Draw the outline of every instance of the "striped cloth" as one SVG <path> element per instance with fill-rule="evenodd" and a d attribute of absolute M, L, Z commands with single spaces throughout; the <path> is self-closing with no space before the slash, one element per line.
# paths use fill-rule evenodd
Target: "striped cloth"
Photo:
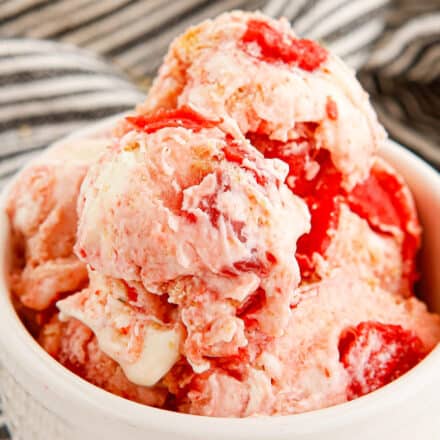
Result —
<path fill-rule="evenodd" d="M 28 160 L 42 148 L 57 138 L 89 122 L 130 108 L 142 99 L 170 41 L 187 26 L 230 9 L 262 10 L 271 16 L 286 16 L 300 35 L 319 40 L 357 70 L 359 78 L 371 96 L 380 118 L 392 137 L 423 157 L 436 167 L 440 167 L 440 0 L 220 0 L 10 0 L 0 2 L 0 186 Z M 7 438 L 7 428 L 0 428 L 0 439 Z"/>

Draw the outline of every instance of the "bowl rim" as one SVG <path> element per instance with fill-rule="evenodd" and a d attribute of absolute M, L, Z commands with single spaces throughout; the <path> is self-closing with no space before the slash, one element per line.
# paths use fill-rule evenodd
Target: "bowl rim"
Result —
<path fill-rule="evenodd" d="M 89 411 L 122 424 L 134 426 L 142 432 L 177 432 L 189 438 L 230 437 L 238 440 L 252 437 L 255 440 L 271 438 L 274 433 L 280 433 L 284 436 L 325 433 L 329 430 L 337 429 L 346 425 L 348 420 L 353 423 L 367 419 L 380 412 L 400 404 L 404 400 L 410 399 L 423 387 L 429 386 L 438 374 L 438 367 L 440 363 L 440 346 L 436 347 L 421 363 L 398 379 L 376 391 L 355 400 L 330 407 L 299 414 L 280 416 L 263 416 L 243 418 L 222 418 L 184 414 L 146 406 L 117 396 L 87 382 L 57 362 L 35 342 L 18 317 L 12 304 L 7 284 L 6 269 L 7 242 L 9 234 L 9 227 L 4 208 L 8 190 L 16 179 L 12 179 L 4 188 L 0 197 L 0 264 L 4 268 L 0 277 L 0 343 L 3 359 L 13 359 L 33 380 L 42 381 L 46 378 L 50 378 L 50 387 L 60 395 Z M 387 158 L 403 160 L 409 163 L 416 173 L 424 176 L 440 186 L 440 176 L 435 169 L 411 152 L 393 141 L 389 141 L 381 154 Z M 105 131 L 121 118 L 120 114 L 98 122 L 71 134 L 52 144 L 50 148 L 58 147 L 67 141 L 84 138 Z M 25 168 L 33 164 L 34 158 Z M 8 362 L 3 366 L 8 370 Z"/>

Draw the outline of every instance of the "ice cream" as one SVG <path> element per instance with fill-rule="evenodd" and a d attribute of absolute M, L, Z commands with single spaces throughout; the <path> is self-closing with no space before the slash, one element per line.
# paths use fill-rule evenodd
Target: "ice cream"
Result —
<path fill-rule="evenodd" d="M 374 153 L 385 140 L 385 133 L 380 125 L 365 93 L 350 70 L 336 57 L 314 42 L 297 38 L 286 20 L 272 20 L 260 14 L 246 14 L 234 12 L 191 28 L 172 44 L 145 103 L 138 107 L 140 112 L 148 112 L 163 108 L 168 109 L 186 105 L 196 110 L 207 118 L 222 118 L 224 128 L 245 136 L 259 135 L 272 141 L 287 142 L 292 153 L 303 156 L 306 165 L 303 171 L 312 175 L 317 169 L 314 159 L 315 150 L 322 149 L 329 151 L 336 168 L 342 173 L 345 185 L 350 188 L 357 182 L 367 177 Z"/>
<path fill-rule="evenodd" d="M 130 283 L 136 302 L 141 303 L 149 296 L 166 295 L 168 303 L 177 305 L 177 317 L 187 332 L 183 350 L 188 361 L 200 373 L 209 368 L 209 358 L 234 355 L 248 344 L 244 322 L 236 314 L 256 291 L 261 291 L 266 304 L 255 316 L 267 336 L 279 336 L 289 319 L 290 305 L 295 302 L 295 289 L 299 283 L 299 272 L 294 257 L 296 242 L 309 228 L 309 216 L 305 203 L 294 195 L 283 182 L 288 172 L 287 165 L 277 159 L 266 159 L 245 140 L 236 139 L 201 118 L 198 127 L 194 126 L 198 116 L 190 112 L 179 111 L 133 120 L 135 128 L 122 137 L 120 144 L 106 154 L 89 172 L 81 190 L 77 244 L 77 254 L 97 272 Z M 74 296 L 58 304 L 63 313 L 77 317 Z M 180 127 L 169 126 L 175 118 L 183 118 Z M 156 327 L 164 321 L 155 315 L 152 324 Z M 149 308 L 142 313 L 144 321 L 149 313 Z M 85 304 L 84 314 L 92 309 Z M 121 315 L 115 312 L 114 321 Z M 157 356 L 154 349 L 150 356 Z"/>
<path fill-rule="evenodd" d="M 150 386 L 155 385 L 168 371 L 172 367 L 179 357 L 179 347 L 181 340 L 181 332 L 176 319 L 173 315 L 174 310 L 161 297 L 143 292 L 141 286 L 129 286 L 121 281 L 100 275 L 93 271 L 89 272 L 90 283 L 89 287 L 78 293 L 60 302 L 61 317 L 65 320 L 66 315 L 78 319 L 95 333 L 100 349 L 116 361 L 121 367 L 128 379 L 135 384 Z M 130 305 L 134 294 L 139 296 L 135 306 Z"/>
<path fill-rule="evenodd" d="M 350 209 L 369 222 L 373 230 L 380 229 L 394 234 L 394 246 L 402 249 L 404 238 L 394 227 L 396 220 L 379 211 L 372 224 L 366 210 L 354 209 L 360 205 L 353 198 L 365 199 L 359 203 L 368 203 L 368 184 L 374 185 L 379 194 L 383 194 L 382 200 L 375 200 L 376 206 L 384 204 L 393 211 L 406 210 L 410 218 L 415 216 L 411 198 L 404 195 L 399 201 L 393 195 L 395 189 L 403 186 L 395 182 L 387 187 L 386 177 L 378 183 L 370 171 L 381 167 L 376 155 L 386 138 L 368 99 L 351 70 L 339 59 L 314 42 L 298 39 L 285 21 L 271 20 L 259 14 L 244 14 L 236 11 L 190 29 L 172 44 L 145 103 L 137 107 L 140 113 L 188 105 L 208 118 L 220 118 L 225 129 L 246 137 L 267 157 L 280 158 L 289 164 L 289 174 L 286 180 L 287 185 L 307 202 L 312 218 L 311 233 L 299 240 L 297 257 L 304 276 L 318 274 L 316 256 L 324 255 L 338 226 L 341 204 L 347 201 Z M 396 280 L 392 290 L 408 295 L 414 280 L 413 262 L 419 234 L 416 221 L 408 220 L 411 224 L 403 227 L 406 243 L 400 264 L 397 259 L 392 272 L 401 271 L 402 280 Z M 393 182 L 394 172 L 386 165 L 384 174 Z M 387 223 L 382 229 L 379 225 L 382 221 Z"/>
<path fill-rule="evenodd" d="M 17 260 L 14 264 L 12 278 L 12 290 L 19 298 L 23 305 L 34 310 L 42 311 L 54 304 L 56 300 L 68 293 L 75 292 L 87 283 L 87 273 L 85 264 L 81 263 L 72 252 L 76 237 L 77 221 L 76 207 L 78 194 L 89 163 L 99 155 L 98 151 L 105 148 L 106 141 L 97 139 L 72 148 L 65 147 L 44 154 L 31 166 L 24 170 L 11 190 L 7 207 L 7 212 L 10 219 L 13 236 L 14 256 Z"/>
<path fill-rule="evenodd" d="M 121 120 L 104 146 L 95 140 L 88 145 L 97 153 L 89 155 L 75 144 L 65 147 L 70 159 L 62 168 L 56 153 L 49 153 L 21 175 L 11 192 L 8 206 L 16 257 L 10 278 L 19 306 L 40 314 L 35 320 L 39 343 L 58 361 L 91 383 L 140 403 L 193 414 L 227 417 L 293 414 L 337 404 L 362 396 L 398 378 L 422 360 L 440 341 L 440 317 L 427 311 L 426 306 L 415 297 L 413 286 L 417 278 L 415 259 L 421 231 L 411 193 L 402 178 L 377 153 L 387 139 L 364 92 L 351 71 L 339 59 L 314 42 L 297 38 L 285 20 L 272 20 L 259 13 L 232 12 L 194 27 L 173 42 L 146 101 L 130 116 Z"/>
<path fill-rule="evenodd" d="M 292 311 L 291 318 L 282 337 L 274 339 L 264 345 L 257 340 L 249 351 L 254 354 L 211 370 L 208 376 L 201 378 L 189 373 L 192 381 L 189 390 L 180 402 L 181 410 L 203 415 L 244 417 L 256 414 L 293 414 L 329 406 L 363 395 L 376 389 L 405 372 L 425 356 L 436 344 L 440 336 L 438 316 L 428 314 L 424 305 L 414 298 L 404 300 L 378 288 L 373 288 L 347 272 L 341 271 L 332 277 L 320 282 L 303 286 L 299 290 L 303 298 Z M 184 388 L 189 377 L 177 375 L 175 387 Z M 230 401 L 224 396 L 232 396 Z"/>

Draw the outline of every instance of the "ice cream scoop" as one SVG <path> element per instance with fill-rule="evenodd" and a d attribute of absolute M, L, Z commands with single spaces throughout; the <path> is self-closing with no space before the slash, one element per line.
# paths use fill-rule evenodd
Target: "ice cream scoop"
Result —
<path fill-rule="evenodd" d="M 299 282 L 299 271 L 294 257 L 296 240 L 309 229 L 309 215 L 306 205 L 283 184 L 288 167 L 277 159 L 266 159 L 246 139 L 236 139 L 218 127 L 220 122 L 206 119 L 193 111 L 184 109 L 128 119 L 133 128 L 95 165 L 91 167 L 81 189 L 79 205 L 79 223 L 76 250 L 79 257 L 98 273 L 127 282 L 139 282 L 148 294 L 167 295 L 169 303 L 178 305 L 178 313 L 187 333 L 183 351 L 191 365 L 200 373 L 210 367 L 208 358 L 235 354 L 248 343 L 243 319 L 237 316 L 238 312 L 256 292 L 264 298 L 264 307 L 254 314 L 261 328 L 269 336 L 280 336 L 290 314 L 290 304 L 295 302 L 295 289 Z M 75 312 L 74 300 L 70 298 L 58 305 L 65 314 L 84 319 Z M 136 297 L 142 297 L 142 291 L 136 291 Z M 101 346 L 110 355 L 109 350 Z"/>
<path fill-rule="evenodd" d="M 245 137 L 268 158 L 278 158 L 290 165 L 286 183 L 292 191 L 307 203 L 311 216 L 311 230 L 297 244 L 297 257 L 304 279 L 316 274 L 316 257 L 324 256 L 339 223 L 341 200 L 357 188 L 359 194 L 365 189 L 364 182 L 368 179 L 378 151 L 386 140 L 386 136 L 369 102 L 368 97 L 351 70 L 337 57 L 316 42 L 298 38 L 285 20 L 274 20 L 258 13 L 233 12 L 202 23 L 189 29 L 173 42 L 145 103 L 138 106 L 139 113 L 144 114 L 161 108 L 172 109 L 185 104 L 208 118 L 220 118 L 222 127 L 238 136 Z M 409 274 L 406 261 L 401 276 L 407 279 L 392 288 L 406 295 L 411 288 L 413 274 Z"/>
<path fill-rule="evenodd" d="M 76 239 L 77 219 L 76 207 L 80 186 L 88 168 L 105 149 L 109 141 L 103 137 L 59 147 L 44 153 L 30 166 L 23 171 L 13 186 L 9 195 L 6 209 L 10 220 L 13 240 L 15 264 L 16 270 L 11 274 L 12 289 L 24 305 L 34 310 L 41 311 L 54 304 L 56 300 L 67 293 L 76 291 L 87 283 L 86 267 L 73 255 L 73 247 Z"/>
<path fill-rule="evenodd" d="M 273 141 L 289 142 L 295 153 L 306 152 L 308 161 L 313 162 L 314 150 L 327 149 L 337 169 L 342 172 L 345 187 L 350 188 L 367 177 L 373 156 L 385 139 L 385 132 L 378 122 L 367 96 L 351 71 L 339 58 L 329 53 L 315 42 L 298 38 L 294 33 L 286 20 L 274 20 L 258 13 L 251 14 L 238 11 L 223 15 L 190 28 L 173 42 L 145 103 L 137 108 L 141 113 L 164 108 L 174 108 L 184 105 L 189 106 L 208 118 L 222 118 L 224 126 L 238 135 L 249 136 L 253 134 L 263 135 Z M 304 137 L 304 127 L 310 128 L 308 137 Z M 309 168 L 313 176 L 313 169 L 314 165 Z"/>

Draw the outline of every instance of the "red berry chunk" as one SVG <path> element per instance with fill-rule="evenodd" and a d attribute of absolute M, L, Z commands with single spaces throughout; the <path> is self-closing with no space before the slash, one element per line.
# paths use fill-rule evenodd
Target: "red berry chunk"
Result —
<path fill-rule="evenodd" d="M 414 334 L 398 325 L 384 324 L 378 322 L 368 321 L 346 329 L 341 334 L 338 347 L 341 361 L 350 377 L 350 381 L 347 391 L 347 397 L 351 400 L 371 392 L 395 380 L 413 367 L 424 358 L 427 352 L 421 340 Z"/>
<path fill-rule="evenodd" d="M 403 267 L 403 277 L 406 281 L 410 291 L 417 276 L 415 261 L 415 256 L 420 244 L 419 224 L 415 208 L 410 194 L 404 183 L 398 176 L 379 164 L 375 164 L 372 169 L 369 178 L 354 188 L 347 198 L 351 209 L 361 217 L 367 220 L 371 228 L 379 232 L 393 235 L 403 233 L 402 253 Z"/>
<path fill-rule="evenodd" d="M 318 68 L 327 58 L 328 54 L 326 50 L 313 41 L 304 39 L 296 39 L 289 35 L 280 32 L 272 27 L 263 20 L 248 20 L 246 31 L 242 37 L 242 42 L 246 47 L 251 43 L 256 43 L 260 48 L 260 53 L 259 58 L 267 62 L 272 62 L 281 61 L 285 63 L 298 65 L 302 70 L 312 71 Z M 252 54 L 251 50 L 246 51 Z"/>
<path fill-rule="evenodd" d="M 298 239 L 296 257 L 303 276 L 307 276 L 312 273 L 314 266 L 312 258 L 314 253 L 324 254 L 331 241 L 331 232 L 337 228 L 339 217 L 341 186 L 341 174 L 336 170 L 331 161 L 329 154 L 327 150 L 321 150 L 317 155 L 316 160 L 320 165 L 319 171 L 315 178 L 302 184 L 297 191 L 296 187 L 292 190 L 297 194 L 303 197 L 309 208 L 311 216 L 311 231 Z"/>
<path fill-rule="evenodd" d="M 252 144 L 262 152 L 266 158 L 279 158 L 289 165 L 289 173 L 287 179 L 287 183 L 294 193 L 302 198 L 308 205 L 311 215 L 311 229 L 309 233 L 304 235 L 298 240 L 296 257 L 303 277 L 311 276 L 314 267 L 312 258 L 314 253 L 324 254 L 331 240 L 330 234 L 332 230 L 336 229 L 338 223 L 340 199 L 343 192 L 341 188 L 342 176 L 333 165 L 328 150 L 315 150 L 312 134 L 317 125 L 309 123 L 297 128 L 301 136 L 290 144 L 269 140 L 265 135 L 254 133 L 248 134 Z M 307 165 L 316 161 L 317 171 L 312 177 L 307 174 Z"/>
<path fill-rule="evenodd" d="M 172 127 L 182 127 L 196 131 L 199 131 L 205 128 L 211 128 L 217 125 L 219 121 L 208 120 L 201 115 L 190 108 L 185 106 L 175 110 L 162 110 L 150 115 L 144 115 L 129 117 L 125 119 L 137 128 L 147 133 L 152 133 L 163 128 Z"/>

